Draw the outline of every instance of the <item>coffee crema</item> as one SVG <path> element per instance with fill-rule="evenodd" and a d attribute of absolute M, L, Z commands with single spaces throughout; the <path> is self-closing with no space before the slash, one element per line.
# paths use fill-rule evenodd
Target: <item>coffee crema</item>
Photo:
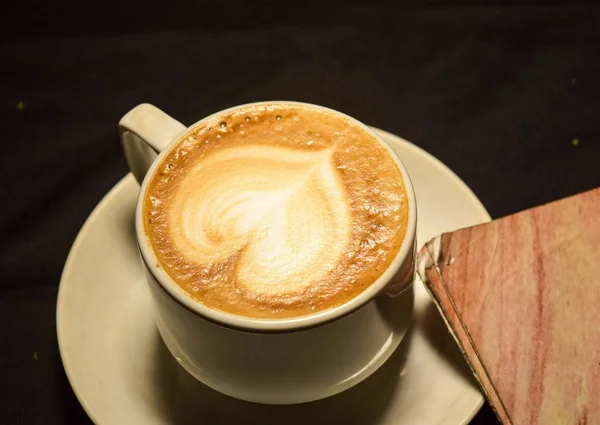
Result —
<path fill-rule="evenodd" d="M 356 296 L 377 280 L 395 258 L 405 235 L 408 218 L 408 199 L 400 171 L 387 150 L 370 134 L 350 119 L 317 107 L 275 103 L 242 107 L 204 122 L 189 131 L 164 157 L 151 178 L 143 200 L 144 227 L 161 267 L 187 294 L 209 307 L 246 317 L 279 318 L 305 315 L 340 305 Z"/>

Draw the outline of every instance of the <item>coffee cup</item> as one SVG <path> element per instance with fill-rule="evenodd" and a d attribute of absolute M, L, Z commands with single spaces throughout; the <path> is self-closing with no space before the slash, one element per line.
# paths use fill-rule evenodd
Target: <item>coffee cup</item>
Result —
<path fill-rule="evenodd" d="M 152 105 L 142 103 L 126 114 L 119 123 L 119 134 L 130 170 L 141 185 L 135 216 L 136 235 L 147 282 L 153 298 L 156 324 L 161 337 L 176 361 L 198 380 L 216 390 L 239 399 L 268 404 L 294 404 L 316 400 L 344 391 L 368 377 L 391 356 L 409 327 L 413 305 L 412 282 L 414 278 L 417 210 L 414 191 L 407 171 L 395 152 L 372 129 L 344 114 L 324 107 L 297 102 L 273 101 L 242 105 L 215 113 L 187 127 Z M 380 241 L 367 238 L 366 249 L 381 253 L 385 261 L 371 263 L 377 274 L 368 267 L 356 277 L 343 270 L 358 268 L 347 247 L 350 242 L 338 243 L 356 221 L 340 202 L 338 169 L 341 174 L 353 149 L 318 147 L 327 140 L 329 130 L 352 146 L 353 138 L 365 136 L 376 143 L 361 157 L 373 157 L 372 163 L 361 162 L 351 168 L 372 177 L 372 164 L 390 163 L 397 170 L 403 211 L 393 205 L 400 235 L 388 251 L 374 246 Z M 310 134 L 307 151 L 295 153 L 278 145 L 251 150 L 262 133 L 285 140 L 298 134 Z M 306 246 L 293 234 L 283 241 L 281 234 L 291 226 L 306 238 Z M 317 281 L 342 290 L 313 291 L 309 283 Z M 218 237 L 220 246 L 205 241 L 217 228 L 228 237 Z M 210 267 L 195 267 L 197 255 L 212 262 Z M 241 219 L 240 205 L 259 211 Z M 226 191 L 243 186 L 244 195 L 230 196 Z M 230 140 L 230 148 L 208 148 L 225 140 Z M 362 183 L 366 189 L 379 185 L 377 178 Z M 265 250 L 278 251 L 266 260 L 260 256 Z M 237 262 L 228 269 L 224 266 L 230 257 Z M 223 274 L 213 287 L 212 275 Z M 249 194 L 262 196 L 258 205 Z M 282 246 L 293 254 L 282 257 Z M 162 204 L 168 204 L 171 209 L 162 214 Z M 316 131 L 306 130 L 322 122 Z M 282 208 L 285 202 L 299 206 Z M 353 290 L 363 279 L 367 284 Z M 339 286 L 336 280 L 353 283 Z M 192 175 L 200 180 L 189 183 Z M 187 214 L 190 205 L 197 209 Z M 306 176 L 318 176 L 307 182 Z M 187 160 L 195 155 L 199 160 Z"/>

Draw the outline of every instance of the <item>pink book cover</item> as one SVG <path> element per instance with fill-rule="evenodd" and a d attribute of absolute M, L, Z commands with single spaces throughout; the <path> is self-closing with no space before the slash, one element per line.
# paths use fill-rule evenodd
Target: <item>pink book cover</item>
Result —
<path fill-rule="evenodd" d="M 600 424 L 600 188 L 484 224 L 444 234 L 433 239 L 421 250 L 419 273 L 502 424 L 525 425 Z"/>

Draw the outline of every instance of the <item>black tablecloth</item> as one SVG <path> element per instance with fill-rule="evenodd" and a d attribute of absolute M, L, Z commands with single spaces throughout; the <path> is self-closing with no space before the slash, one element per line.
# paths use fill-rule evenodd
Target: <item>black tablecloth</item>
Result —
<path fill-rule="evenodd" d="M 59 357 L 55 331 L 55 304 L 62 267 L 78 230 L 99 200 L 127 171 L 116 135 L 117 122 L 130 108 L 142 102 L 153 103 L 187 124 L 225 107 L 257 100 L 284 99 L 312 102 L 343 111 L 365 122 L 398 134 L 435 155 L 455 171 L 474 191 L 495 218 L 600 185 L 600 99 L 600 10 L 589 6 L 508 6 L 506 1 L 483 7 L 455 3 L 451 6 L 430 2 L 396 3 L 394 7 L 354 2 L 286 2 L 234 0 L 226 4 L 193 2 L 185 6 L 163 3 L 156 6 L 135 2 L 10 4 L 0 18 L 1 157 L 0 168 L 0 338 L 1 342 L 0 424 L 57 424 L 89 422 L 67 382 Z M 497 423 L 487 404 L 472 423 Z"/>

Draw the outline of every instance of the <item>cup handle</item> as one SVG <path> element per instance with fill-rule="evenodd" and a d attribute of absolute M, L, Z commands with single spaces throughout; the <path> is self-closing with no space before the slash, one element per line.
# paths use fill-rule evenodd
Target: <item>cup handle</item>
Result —
<path fill-rule="evenodd" d="M 128 112 L 119 122 L 119 136 L 126 159 L 130 170 L 138 182 L 141 184 L 149 168 L 160 152 L 177 136 L 181 134 L 186 130 L 186 126 L 174 119 L 164 112 L 151 104 L 140 104 Z"/>

